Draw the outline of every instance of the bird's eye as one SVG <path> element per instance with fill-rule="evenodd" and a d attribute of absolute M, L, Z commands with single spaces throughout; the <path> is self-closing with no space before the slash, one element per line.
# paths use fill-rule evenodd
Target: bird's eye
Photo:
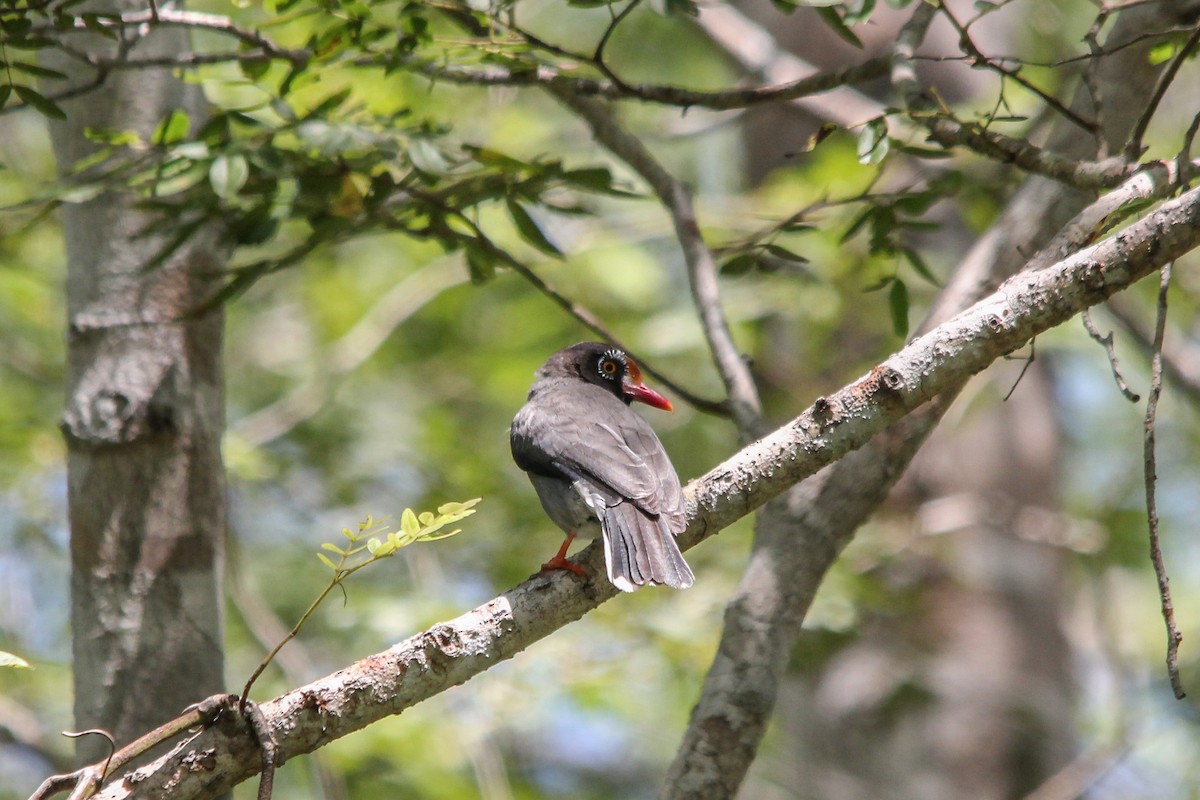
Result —
<path fill-rule="evenodd" d="M 625 355 L 622 351 L 613 348 L 604 352 L 597 363 L 597 368 L 601 376 L 607 379 L 615 379 L 622 376 L 625 371 L 627 362 Z"/>

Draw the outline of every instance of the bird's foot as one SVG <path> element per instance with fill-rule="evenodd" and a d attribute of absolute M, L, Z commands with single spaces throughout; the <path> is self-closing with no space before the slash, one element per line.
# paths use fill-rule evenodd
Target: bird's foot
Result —
<path fill-rule="evenodd" d="M 563 543 L 555 555 L 548 561 L 541 565 L 542 571 L 561 570 L 571 571 L 585 580 L 588 578 L 587 572 L 579 565 L 567 560 L 566 555 L 568 549 L 576 535 L 574 531 L 568 533 Z"/>
<path fill-rule="evenodd" d="M 586 580 L 588 577 L 586 570 L 580 565 L 568 560 L 561 554 L 557 554 L 548 561 L 541 565 L 542 571 L 563 570 L 571 571 Z"/>

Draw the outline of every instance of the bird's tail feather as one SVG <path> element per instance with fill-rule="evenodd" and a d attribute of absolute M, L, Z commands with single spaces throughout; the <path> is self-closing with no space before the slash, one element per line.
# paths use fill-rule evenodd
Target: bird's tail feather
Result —
<path fill-rule="evenodd" d="M 688 588 L 694 583 L 694 575 L 682 555 L 665 519 L 647 516 L 630 503 L 619 503 L 604 510 L 601 522 L 608 575 L 611 582 L 622 591 L 632 591 L 642 585 L 657 584 L 678 588 Z"/>

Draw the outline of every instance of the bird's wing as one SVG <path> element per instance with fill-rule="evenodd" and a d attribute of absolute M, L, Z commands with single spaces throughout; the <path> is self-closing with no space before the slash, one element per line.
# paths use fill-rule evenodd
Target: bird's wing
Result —
<path fill-rule="evenodd" d="M 627 499 L 647 514 L 667 516 L 672 533 L 683 528 L 682 494 L 674 468 L 649 424 L 615 397 L 589 386 L 568 384 L 531 399 L 515 418 L 512 427 L 512 449 L 515 460 L 524 470 L 571 479 L 582 476 L 615 493 L 612 504 Z"/>

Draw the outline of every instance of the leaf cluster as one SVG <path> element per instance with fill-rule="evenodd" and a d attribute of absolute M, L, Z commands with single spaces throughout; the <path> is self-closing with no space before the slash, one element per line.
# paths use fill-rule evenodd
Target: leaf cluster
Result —
<path fill-rule="evenodd" d="M 418 542 L 430 542 L 456 535 L 462 529 L 442 530 L 447 526 L 474 514 L 474 507 L 482 498 L 475 498 L 467 501 L 447 503 L 439 506 L 436 513 L 427 511 L 417 514 L 407 507 L 401 514 L 400 530 L 391 530 L 385 522 L 378 522 L 370 517 L 359 523 L 356 529 L 343 528 L 340 533 L 349 542 L 345 547 L 332 543 L 324 543 L 321 548 L 340 557 L 336 563 L 324 553 L 318 552 L 317 557 L 334 572 L 333 582 L 338 583 L 355 572 L 379 560 L 392 556 L 402 548 Z"/>

